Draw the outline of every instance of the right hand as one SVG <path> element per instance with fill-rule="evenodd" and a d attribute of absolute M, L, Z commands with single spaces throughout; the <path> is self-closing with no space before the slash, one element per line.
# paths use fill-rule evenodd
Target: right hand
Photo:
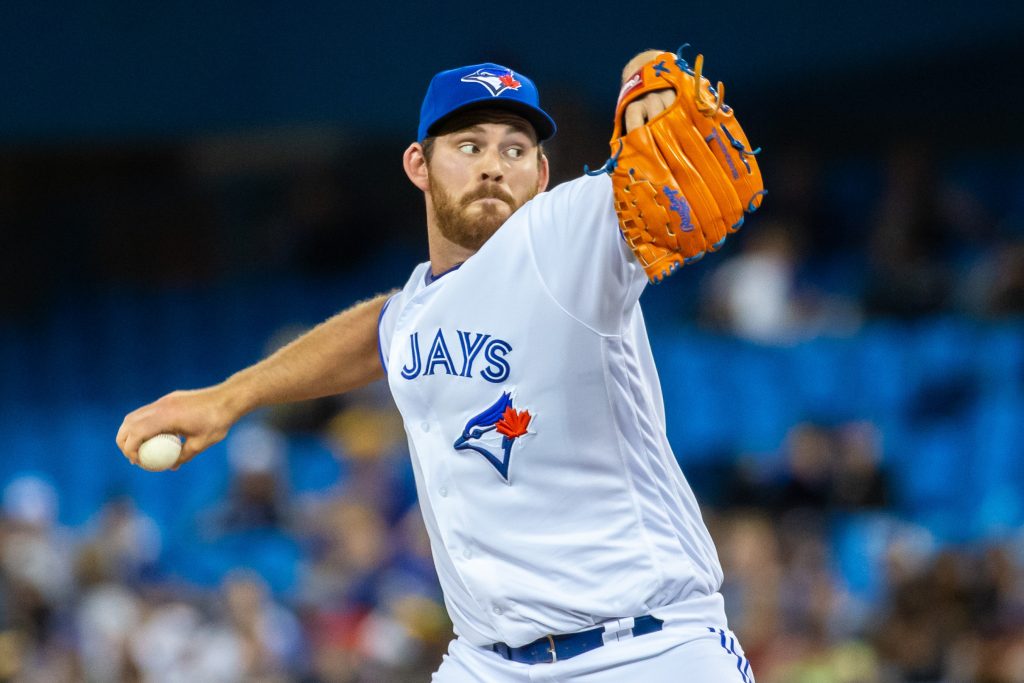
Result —
<path fill-rule="evenodd" d="M 189 461 L 199 453 L 222 440 L 237 418 L 228 408 L 224 391 L 219 385 L 203 389 L 173 392 L 128 414 L 124 419 L 116 437 L 116 443 L 126 458 L 133 464 L 139 465 L 138 451 L 141 444 L 159 433 L 177 434 L 185 439 L 181 455 L 173 470 Z"/>

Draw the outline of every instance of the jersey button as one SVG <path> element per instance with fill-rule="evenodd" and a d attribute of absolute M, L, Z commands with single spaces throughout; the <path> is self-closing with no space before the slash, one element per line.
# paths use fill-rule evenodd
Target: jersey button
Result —
<path fill-rule="evenodd" d="M 503 610 L 499 607 L 495 606 L 493 609 L 493 613 L 496 615 L 500 615 L 499 616 L 503 614 Z"/>
<path fill-rule="evenodd" d="M 472 557 L 473 553 L 471 549 L 470 548 L 466 548 L 463 552 L 463 556 L 465 559 L 469 559 Z"/>
<path fill-rule="evenodd" d="M 448 489 L 446 487 L 442 487 L 439 489 L 439 493 L 441 497 L 447 497 L 448 493 Z"/>
<path fill-rule="evenodd" d="M 423 421 L 420 426 L 423 432 L 428 432 L 430 431 L 430 426 L 429 422 Z"/>

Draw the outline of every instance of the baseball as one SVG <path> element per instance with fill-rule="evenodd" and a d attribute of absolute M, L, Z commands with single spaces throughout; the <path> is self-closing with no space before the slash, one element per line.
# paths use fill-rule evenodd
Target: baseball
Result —
<path fill-rule="evenodd" d="M 176 464 L 181 453 L 182 443 L 178 436 L 164 433 L 153 437 L 141 444 L 138 453 L 139 465 L 148 471 L 162 471 L 170 468 Z"/>

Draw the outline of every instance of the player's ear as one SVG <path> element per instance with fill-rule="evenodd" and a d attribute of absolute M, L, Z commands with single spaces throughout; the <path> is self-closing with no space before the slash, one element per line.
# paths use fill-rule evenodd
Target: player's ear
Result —
<path fill-rule="evenodd" d="M 420 190 L 427 192 L 429 188 L 429 171 L 426 157 L 422 145 L 417 142 L 413 142 L 405 151 L 403 155 L 403 167 L 410 181 Z"/>
<path fill-rule="evenodd" d="M 538 193 L 546 191 L 550 178 L 549 160 L 542 150 L 539 152 L 538 167 L 539 165 Z"/>

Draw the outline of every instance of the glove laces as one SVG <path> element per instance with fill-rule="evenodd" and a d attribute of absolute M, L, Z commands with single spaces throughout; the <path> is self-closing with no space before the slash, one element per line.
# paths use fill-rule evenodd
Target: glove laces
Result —
<path fill-rule="evenodd" d="M 589 176 L 597 176 L 603 173 L 610 175 L 613 173 L 618 164 L 618 160 L 623 148 L 623 142 L 621 138 L 619 140 L 619 147 L 615 154 L 607 159 L 603 166 L 592 171 L 588 165 L 584 165 L 584 173 Z"/>
<path fill-rule="evenodd" d="M 683 51 L 691 45 L 685 42 L 676 52 L 676 65 L 685 72 L 694 77 L 696 82 L 694 94 L 694 100 L 697 110 L 706 117 L 714 117 L 724 106 L 724 83 L 719 81 L 716 88 L 708 85 L 708 89 L 714 99 L 710 103 L 706 101 L 703 91 L 703 84 L 702 75 L 704 60 L 703 54 L 698 54 L 693 69 L 683 56 Z"/>

